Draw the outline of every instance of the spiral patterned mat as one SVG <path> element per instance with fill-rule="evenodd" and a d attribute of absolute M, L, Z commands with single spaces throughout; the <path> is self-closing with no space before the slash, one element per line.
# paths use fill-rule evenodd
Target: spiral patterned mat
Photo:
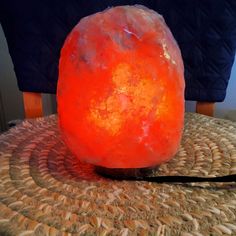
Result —
<path fill-rule="evenodd" d="M 21 124 L 0 136 L 0 235 L 26 236 L 35 235 L 41 236 L 48 235 L 58 236 L 73 235 L 169 235 L 194 236 L 209 235 L 236 235 L 236 182 L 224 182 L 213 183 L 209 182 L 197 183 L 157 183 L 141 181 L 120 181 L 107 179 L 96 174 L 93 166 L 79 162 L 70 152 L 64 144 L 60 135 L 57 123 L 57 116 L 53 115 L 48 117 L 25 121 Z M 197 114 L 187 113 L 185 117 L 185 128 L 181 146 L 176 156 L 168 163 L 161 165 L 156 172 L 155 176 L 171 175 L 213 177 L 236 174 L 236 123 Z"/>

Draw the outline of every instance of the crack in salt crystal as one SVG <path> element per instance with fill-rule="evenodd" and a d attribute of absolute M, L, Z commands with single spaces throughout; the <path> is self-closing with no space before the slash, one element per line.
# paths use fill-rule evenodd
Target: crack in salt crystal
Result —
<path fill-rule="evenodd" d="M 133 35 L 138 39 L 140 40 L 140 37 L 136 34 L 128 30 L 129 29 L 124 28 L 124 32 L 129 33 L 127 34 Z"/>
<path fill-rule="evenodd" d="M 148 136 L 149 129 L 150 125 L 146 122 L 144 121 L 142 122 L 143 126 L 142 124 L 143 136 L 142 134 L 139 138 L 138 136 L 138 141 L 141 142 L 144 138 Z"/>
<path fill-rule="evenodd" d="M 168 53 L 166 44 L 164 43 L 163 45 L 164 55 L 166 58 L 166 59 L 170 60 L 171 58 L 169 53 Z"/>
<path fill-rule="evenodd" d="M 143 137 L 144 137 L 148 136 L 149 126 L 150 125 L 146 122 L 143 122 L 142 131 L 143 129 Z"/>
<path fill-rule="evenodd" d="M 152 152 L 154 152 L 154 151 L 151 145 L 147 143 L 144 144 L 147 149 Z"/>
<path fill-rule="evenodd" d="M 174 64 L 176 64 L 175 60 L 172 59 L 167 49 L 167 46 L 164 42 L 163 44 L 162 47 L 163 45 L 164 57 L 168 60 L 169 60 Z"/>

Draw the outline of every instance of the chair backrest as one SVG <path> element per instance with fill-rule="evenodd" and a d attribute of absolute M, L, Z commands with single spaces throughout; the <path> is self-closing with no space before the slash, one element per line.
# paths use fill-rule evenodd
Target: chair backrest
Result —
<path fill-rule="evenodd" d="M 20 91 L 27 91 L 43 93 L 56 93 L 58 73 L 58 66 L 60 51 L 66 37 L 79 20 L 88 15 L 101 11 L 110 6 L 125 5 L 142 4 L 162 14 L 164 18 L 180 47 L 185 67 L 185 78 L 186 84 L 185 99 L 193 101 L 202 101 L 196 103 L 196 112 L 212 116 L 214 112 L 214 102 L 221 102 L 224 100 L 234 58 L 236 47 L 236 5 L 231 1 L 224 0 L 220 1 L 214 1 L 182 0 L 180 5 L 179 1 L 165 0 L 152 1 L 136 0 L 132 0 L 110 1 L 112 0 L 97 1 L 95 5 L 89 1 L 65 0 L 59 0 L 55 3 L 50 1 L 37 1 L 18 2 L 11 4 L 8 0 L 0 6 L 1 13 L 0 20 L 8 43 L 9 49 L 14 65 Z M 43 115 L 41 94 L 25 92 L 24 98 L 26 117 L 34 117 Z"/>
<path fill-rule="evenodd" d="M 42 96 L 41 93 L 23 92 L 24 107 L 25 113 L 25 118 L 34 118 L 43 116 Z M 196 105 L 196 112 L 200 114 L 208 115 L 209 116 L 213 116 L 214 114 L 214 107 L 215 103 L 207 102 L 197 102 Z"/>

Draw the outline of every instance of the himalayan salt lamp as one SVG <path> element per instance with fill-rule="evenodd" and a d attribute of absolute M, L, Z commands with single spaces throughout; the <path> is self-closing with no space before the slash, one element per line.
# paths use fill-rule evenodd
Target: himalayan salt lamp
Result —
<path fill-rule="evenodd" d="M 66 143 L 72 152 L 82 161 L 106 168 L 140 168 L 156 166 L 171 159 L 177 151 L 180 143 L 183 126 L 184 114 L 184 87 L 183 66 L 180 51 L 170 31 L 161 16 L 154 11 L 142 6 L 121 6 L 112 8 L 84 18 L 77 24 L 67 38 L 61 52 L 59 71 L 58 92 L 57 90 L 59 124 Z"/>

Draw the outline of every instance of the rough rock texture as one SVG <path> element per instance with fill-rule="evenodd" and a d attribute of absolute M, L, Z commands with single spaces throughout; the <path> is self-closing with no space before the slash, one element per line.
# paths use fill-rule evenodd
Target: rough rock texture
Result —
<path fill-rule="evenodd" d="M 172 35 L 161 16 L 155 12 L 142 6 L 122 6 L 109 9 L 99 13 L 83 18 L 70 33 L 62 49 L 60 61 L 58 89 L 57 94 L 60 126 L 68 146 L 75 155 L 80 159 L 96 165 L 112 168 L 133 168 L 153 166 L 169 160 L 178 150 L 182 132 L 184 115 L 184 88 L 183 65 L 179 49 Z"/>

